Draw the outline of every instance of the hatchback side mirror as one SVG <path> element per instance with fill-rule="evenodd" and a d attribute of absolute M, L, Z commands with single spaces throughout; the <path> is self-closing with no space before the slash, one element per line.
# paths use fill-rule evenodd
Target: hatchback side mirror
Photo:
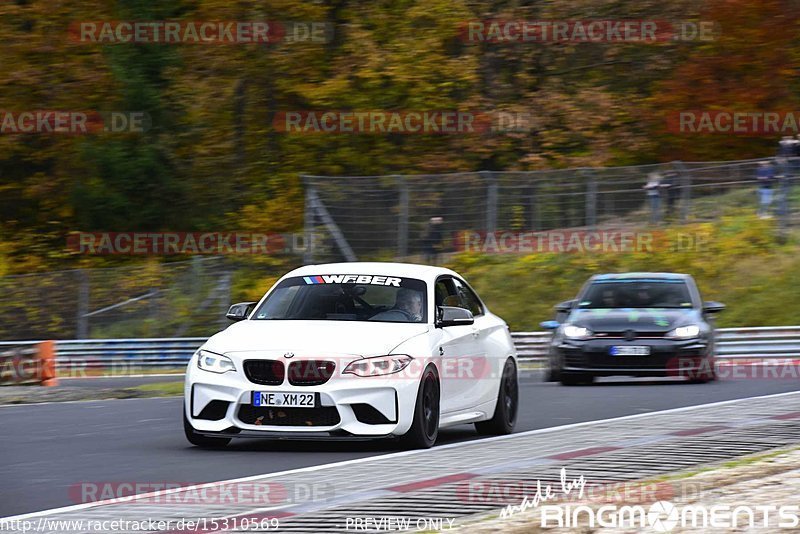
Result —
<path fill-rule="evenodd" d="M 241 303 L 233 304 L 229 309 L 226 315 L 227 318 L 232 321 L 240 321 L 246 319 L 253 309 L 257 302 L 243 302 Z"/>
<path fill-rule="evenodd" d="M 718 313 L 725 309 L 725 305 L 719 302 L 712 301 L 708 301 L 703 303 L 703 312 L 711 314 Z"/>
<path fill-rule="evenodd" d="M 550 321 L 544 321 L 540 323 L 540 327 L 541 327 L 547 330 L 555 330 L 559 328 L 560 324 L 558 321 L 552 320 L 548 320 Z"/>
<path fill-rule="evenodd" d="M 436 327 L 443 327 L 469 325 L 474 324 L 474 315 L 468 310 L 460 307 L 440 306 L 437 309 L 437 318 Z"/>

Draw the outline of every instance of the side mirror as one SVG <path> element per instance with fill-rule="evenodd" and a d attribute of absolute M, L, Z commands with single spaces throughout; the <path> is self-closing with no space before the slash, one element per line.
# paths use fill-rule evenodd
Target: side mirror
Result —
<path fill-rule="evenodd" d="M 474 322 L 473 314 L 468 310 L 460 307 L 440 306 L 437 309 L 437 318 L 436 327 L 446 327 L 453 326 L 472 325 Z"/>
<path fill-rule="evenodd" d="M 243 302 L 241 303 L 233 304 L 229 309 L 226 315 L 227 319 L 234 321 L 240 321 L 246 319 L 250 313 L 257 302 Z"/>
<path fill-rule="evenodd" d="M 547 320 L 549 321 L 544 321 L 540 323 L 540 327 L 541 327 L 547 330 L 554 330 L 558 328 L 559 328 L 560 324 L 558 321 L 552 320 Z"/>
<path fill-rule="evenodd" d="M 555 306 L 555 311 L 563 313 L 567 313 L 571 311 L 576 302 L 575 298 L 571 300 L 563 301 Z"/>
<path fill-rule="evenodd" d="M 725 305 L 721 303 L 713 301 L 708 301 L 703 303 L 703 312 L 712 314 L 721 312 L 725 309 Z"/>

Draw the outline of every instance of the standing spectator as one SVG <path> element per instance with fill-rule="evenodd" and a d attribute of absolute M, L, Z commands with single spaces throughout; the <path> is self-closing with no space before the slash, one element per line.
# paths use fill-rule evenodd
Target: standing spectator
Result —
<path fill-rule="evenodd" d="M 778 175 L 787 175 L 790 171 L 790 166 L 793 162 L 791 161 L 796 152 L 796 145 L 797 141 L 791 136 L 784 136 L 779 142 L 778 150 L 776 156 L 776 161 L 778 165 Z"/>
<path fill-rule="evenodd" d="M 661 175 L 657 172 L 648 173 L 648 182 L 642 187 L 646 191 L 650 206 L 651 212 L 651 216 L 650 220 L 651 224 L 657 224 L 660 220 L 660 206 L 662 185 L 661 180 Z"/>
<path fill-rule="evenodd" d="M 796 146 L 798 141 L 791 136 L 784 136 L 779 142 L 779 146 L 777 156 L 785 158 L 790 158 L 796 155 L 797 146 Z"/>
<path fill-rule="evenodd" d="M 442 249 L 442 229 L 443 217 L 431 217 L 428 222 L 423 240 L 423 246 L 426 264 L 434 264 L 437 262 L 439 253 Z"/>
<path fill-rule="evenodd" d="M 663 191 L 666 197 L 665 214 L 665 219 L 670 220 L 674 213 L 674 209 L 677 202 L 679 190 L 678 185 L 678 174 L 674 171 L 667 171 L 664 175 L 661 185 L 661 191 Z"/>
<path fill-rule="evenodd" d="M 790 136 L 784 136 L 779 143 L 778 153 L 777 151 L 778 173 L 777 177 L 778 185 L 778 213 L 780 217 L 784 217 L 788 215 L 788 201 L 790 190 L 790 181 L 797 175 L 798 155 L 798 150 L 800 150 L 800 141 Z"/>
<path fill-rule="evenodd" d="M 800 134 L 798 134 L 795 139 L 793 152 L 790 157 L 792 173 L 792 177 L 795 178 L 800 174 Z"/>
<path fill-rule="evenodd" d="M 787 197 L 793 182 L 799 178 L 800 178 L 800 134 L 798 134 L 795 139 L 793 147 L 794 149 L 790 157 L 790 174 L 787 181 Z"/>
<path fill-rule="evenodd" d="M 761 161 L 756 172 L 756 178 L 758 183 L 759 203 L 759 208 L 758 213 L 761 218 L 770 218 L 769 212 L 773 197 L 773 185 L 775 178 L 774 169 L 772 165 L 769 161 Z"/>

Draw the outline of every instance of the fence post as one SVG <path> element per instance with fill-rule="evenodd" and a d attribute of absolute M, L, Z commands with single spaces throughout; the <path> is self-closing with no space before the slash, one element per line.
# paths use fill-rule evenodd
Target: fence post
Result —
<path fill-rule="evenodd" d="M 89 327 L 88 323 L 89 319 L 89 297 L 90 291 L 88 275 L 84 269 L 77 270 L 78 284 L 78 299 L 76 333 L 76 339 L 88 339 L 89 335 L 88 331 Z"/>
<path fill-rule="evenodd" d="M 681 161 L 674 161 L 673 164 L 680 174 L 681 180 L 681 224 L 687 224 L 691 210 L 692 192 L 691 194 L 692 182 L 692 178 L 690 173 Z"/>
<path fill-rule="evenodd" d="M 226 270 L 222 275 L 219 285 L 219 292 L 220 300 L 222 304 L 220 312 L 228 309 L 231 305 L 231 284 L 232 274 L 231 270 Z M 219 327 L 224 329 L 229 323 L 226 317 L 223 313 L 220 313 L 219 324 L 218 322 Z"/>
<path fill-rule="evenodd" d="M 313 241 L 314 237 L 313 234 L 315 221 L 315 217 L 313 201 L 314 193 L 314 187 L 309 176 L 301 175 L 301 179 L 305 187 L 305 201 L 304 224 L 304 234 L 305 248 L 303 256 L 303 260 L 304 264 L 308 265 L 313 263 L 314 259 L 313 249 L 314 245 Z"/>
<path fill-rule="evenodd" d="M 399 203 L 398 224 L 397 247 L 397 255 L 398 259 L 402 260 L 408 255 L 409 219 L 409 188 L 406 180 L 404 176 L 395 176 L 399 189 Z"/>
<path fill-rule="evenodd" d="M 597 221 L 597 182 L 593 172 L 587 169 L 582 169 L 580 173 L 588 178 L 586 192 L 586 203 L 585 207 L 586 215 L 586 226 L 593 230 L 595 229 Z"/>
<path fill-rule="evenodd" d="M 791 208 L 790 195 L 793 183 L 795 179 L 795 168 L 797 164 L 794 157 L 786 159 L 785 170 L 782 174 L 782 176 L 778 181 L 778 186 L 779 190 L 778 195 L 778 208 L 779 238 L 784 239 L 787 237 L 788 229 L 791 224 Z"/>
<path fill-rule="evenodd" d="M 498 188 L 496 179 L 494 175 L 491 171 L 480 171 L 480 175 L 483 177 L 487 184 L 486 224 L 486 234 L 491 233 L 496 231 L 497 219 Z"/>

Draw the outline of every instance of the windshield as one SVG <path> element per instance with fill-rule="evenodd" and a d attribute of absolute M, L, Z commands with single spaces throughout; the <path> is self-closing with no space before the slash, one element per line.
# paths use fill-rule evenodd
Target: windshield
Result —
<path fill-rule="evenodd" d="M 692 308 L 692 302 L 688 287 L 683 280 L 661 280 L 621 279 L 596 281 L 589 286 L 581 298 L 578 307 L 587 309 L 610 308 Z"/>
<path fill-rule="evenodd" d="M 253 316 L 254 320 L 312 320 L 365 321 L 411 323 L 427 323 L 426 283 L 417 279 L 372 275 L 348 275 L 318 275 L 303 277 L 294 277 L 283 280 L 269 295 Z"/>

